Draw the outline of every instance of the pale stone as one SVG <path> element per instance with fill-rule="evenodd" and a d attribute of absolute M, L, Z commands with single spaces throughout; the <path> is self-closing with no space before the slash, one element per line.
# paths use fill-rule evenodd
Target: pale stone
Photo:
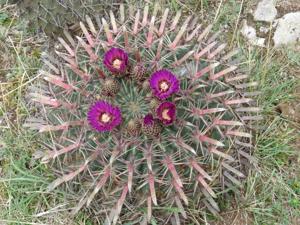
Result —
<path fill-rule="evenodd" d="M 263 26 L 259 28 L 259 30 L 260 32 L 265 33 L 269 32 L 270 28 L 268 28 Z"/>
<path fill-rule="evenodd" d="M 292 44 L 300 41 L 300 12 L 296 12 L 292 13 L 289 13 L 283 16 L 282 18 L 278 19 L 278 24 L 275 32 L 273 38 L 275 47 L 278 47 L 282 45 Z"/>
<path fill-rule="evenodd" d="M 244 20 L 243 22 L 243 26 L 241 32 L 246 39 L 248 39 L 248 40 L 250 44 L 258 46 L 263 47 L 265 46 L 264 41 L 265 43 L 265 38 L 263 38 L 257 37 L 255 28 L 252 27 L 247 25 L 247 21 Z"/>
<path fill-rule="evenodd" d="M 272 22 L 275 18 L 277 14 L 277 10 L 275 7 L 276 1 L 274 0 L 262 0 L 262 1 L 258 3 L 257 7 L 254 13 L 254 20 L 259 21 Z"/>

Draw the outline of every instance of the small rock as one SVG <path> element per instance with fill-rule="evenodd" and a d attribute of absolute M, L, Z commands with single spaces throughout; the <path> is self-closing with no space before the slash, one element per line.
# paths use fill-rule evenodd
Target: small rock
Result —
<path fill-rule="evenodd" d="M 272 22 L 275 18 L 277 14 L 277 10 L 275 7 L 276 1 L 274 0 L 262 0 L 262 1 L 258 3 L 257 7 L 254 13 L 254 20 L 259 21 Z"/>
<path fill-rule="evenodd" d="M 261 38 L 257 37 L 255 28 L 252 27 L 247 25 L 247 21 L 245 19 L 243 22 L 243 26 L 241 32 L 246 39 L 250 42 L 250 44 L 258 46 L 263 47 L 265 46 L 264 41 L 265 43 L 265 38 Z"/>
<path fill-rule="evenodd" d="M 278 47 L 282 45 L 292 44 L 295 43 L 300 40 L 300 12 L 296 12 L 294 13 L 289 13 L 283 16 L 282 18 L 278 19 L 278 24 L 275 32 L 273 38 L 275 47 Z"/>
<path fill-rule="evenodd" d="M 281 112 L 281 113 L 283 116 L 296 122 L 300 122 L 300 102 L 294 102 L 290 103 L 280 103 L 278 106 L 278 107 Z"/>
<path fill-rule="evenodd" d="M 266 27 L 263 26 L 259 28 L 259 31 L 263 33 L 267 33 L 270 29 Z"/>

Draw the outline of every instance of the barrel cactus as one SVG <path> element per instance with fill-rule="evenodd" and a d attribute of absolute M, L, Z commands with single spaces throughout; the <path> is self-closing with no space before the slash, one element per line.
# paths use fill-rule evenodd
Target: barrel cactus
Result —
<path fill-rule="evenodd" d="M 107 18 L 92 18 L 86 15 L 86 21 L 79 22 L 81 31 L 76 36 L 65 30 L 64 37 L 59 37 L 53 54 L 43 54 L 44 66 L 40 74 L 43 81 L 31 88 L 30 96 L 35 105 L 42 105 L 39 115 L 28 120 L 25 126 L 39 130 L 45 151 L 37 152 L 36 157 L 53 168 L 57 177 L 48 187 L 49 191 L 63 185 L 77 203 L 72 206 L 72 212 L 76 213 L 84 207 L 94 208 L 102 224 L 115 224 L 119 222 L 133 221 L 145 223 L 155 221 L 159 224 L 167 224 L 182 221 L 188 217 L 187 205 L 202 211 L 206 209 L 215 214 L 220 210 L 216 200 L 225 189 L 241 185 L 241 179 L 245 177 L 243 166 L 253 159 L 251 155 L 252 141 L 250 121 L 259 119 L 258 110 L 252 97 L 256 92 L 247 91 L 250 87 L 255 86 L 257 82 L 247 82 L 248 75 L 242 73 L 239 68 L 235 50 L 225 51 L 227 45 L 218 43 L 216 34 L 211 34 L 212 25 L 205 26 L 198 23 L 197 18 L 192 16 L 183 19 L 180 12 L 172 13 L 167 9 L 161 11 L 156 4 L 151 11 L 148 5 L 141 9 L 127 11 L 122 4 L 117 14 L 110 11 Z"/>

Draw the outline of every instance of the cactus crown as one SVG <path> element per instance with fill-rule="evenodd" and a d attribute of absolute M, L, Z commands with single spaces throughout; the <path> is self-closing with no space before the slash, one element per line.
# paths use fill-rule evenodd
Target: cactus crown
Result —
<path fill-rule="evenodd" d="M 182 22 L 180 12 L 172 16 L 168 9 L 160 12 L 156 4 L 153 12 L 149 12 L 149 6 L 135 12 L 125 13 L 125 7 L 121 5 L 118 17 L 110 10 L 109 20 L 104 18 L 92 20 L 88 15 L 85 22 L 80 22 L 81 35 L 74 37 L 65 29 L 63 38 L 57 38 L 60 44 L 55 51 L 56 56 L 44 56 L 45 68 L 41 73 L 48 85 L 42 84 L 31 96 L 33 101 L 43 104 L 45 111 L 43 119 L 30 119 L 26 125 L 49 135 L 45 142 L 48 150 L 39 156 L 44 164 L 53 161 L 59 177 L 48 186 L 50 191 L 64 183 L 69 184 L 69 190 L 77 193 L 78 203 L 73 209 L 73 213 L 78 212 L 82 207 L 100 203 L 98 210 L 103 211 L 103 222 L 116 224 L 120 216 L 124 222 L 136 218 L 149 222 L 157 216 L 153 206 L 177 207 L 170 217 L 158 213 L 161 221 L 176 220 L 180 214 L 183 218 L 187 218 L 187 213 L 183 206 L 193 202 L 199 208 L 207 208 L 213 213 L 218 213 L 219 207 L 215 200 L 219 191 L 223 188 L 241 184 L 239 180 L 245 176 L 241 171 L 242 161 L 251 160 L 251 134 L 246 125 L 249 121 L 259 119 L 256 114 L 259 110 L 251 97 L 256 94 L 244 91 L 257 83 L 246 83 L 247 75 L 241 74 L 233 59 L 235 50 L 228 53 L 224 51 L 226 45 L 217 43 L 215 34 L 210 34 L 212 24 L 205 27 L 199 24 L 196 18 L 188 17 Z M 121 210 L 127 207 L 131 210 Z"/>

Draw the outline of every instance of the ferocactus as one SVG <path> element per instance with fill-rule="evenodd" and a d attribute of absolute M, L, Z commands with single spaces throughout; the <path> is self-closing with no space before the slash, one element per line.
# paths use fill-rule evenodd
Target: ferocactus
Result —
<path fill-rule="evenodd" d="M 65 183 L 79 203 L 72 208 L 74 213 L 92 203 L 97 209 L 100 221 L 115 224 L 121 216 L 123 224 L 127 221 L 148 222 L 156 219 L 159 224 L 168 223 L 169 219 L 188 218 L 184 205 L 191 204 L 200 210 L 207 208 L 213 213 L 218 213 L 219 207 L 215 200 L 224 188 L 241 185 L 240 181 L 245 175 L 241 172 L 244 161 L 251 160 L 251 132 L 248 125 L 250 121 L 258 119 L 258 109 L 251 97 L 256 94 L 246 91 L 249 86 L 256 86 L 256 82 L 247 82 L 248 76 L 240 72 L 234 59 L 236 51 L 225 52 L 225 45 L 217 43 L 215 34 L 210 35 L 212 25 L 203 26 L 190 16 L 182 22 L 180 11 L 174 15 L 167 10 L 160 12 L 156 4 L 151 14 L 148 6 L 127 16 L 123 4 L 117 17 L 111 10 L 109 22 L 104 18 L 96 23 L 90 17 L 86 17 L 86 22 L 79 22 L 83 35 L 74 37 L 65 29 L 65 38 L 57 38 L 60 44 L 56 50 L 56 56 L 44 56 L 45 69 L 41 72 L 45 81 L 37 92 L 31 94 L 33 100 L 44 105 L 41 114 L 44 118 L 30 119 L 26 125 L 48 134 L 43 139 L 47 150 L 38 155 L 44 163 L 52 162 L 58 177 L 47 188 L 51 190 Z M 165 212 L 156 206 L 177 209 Z"/>

